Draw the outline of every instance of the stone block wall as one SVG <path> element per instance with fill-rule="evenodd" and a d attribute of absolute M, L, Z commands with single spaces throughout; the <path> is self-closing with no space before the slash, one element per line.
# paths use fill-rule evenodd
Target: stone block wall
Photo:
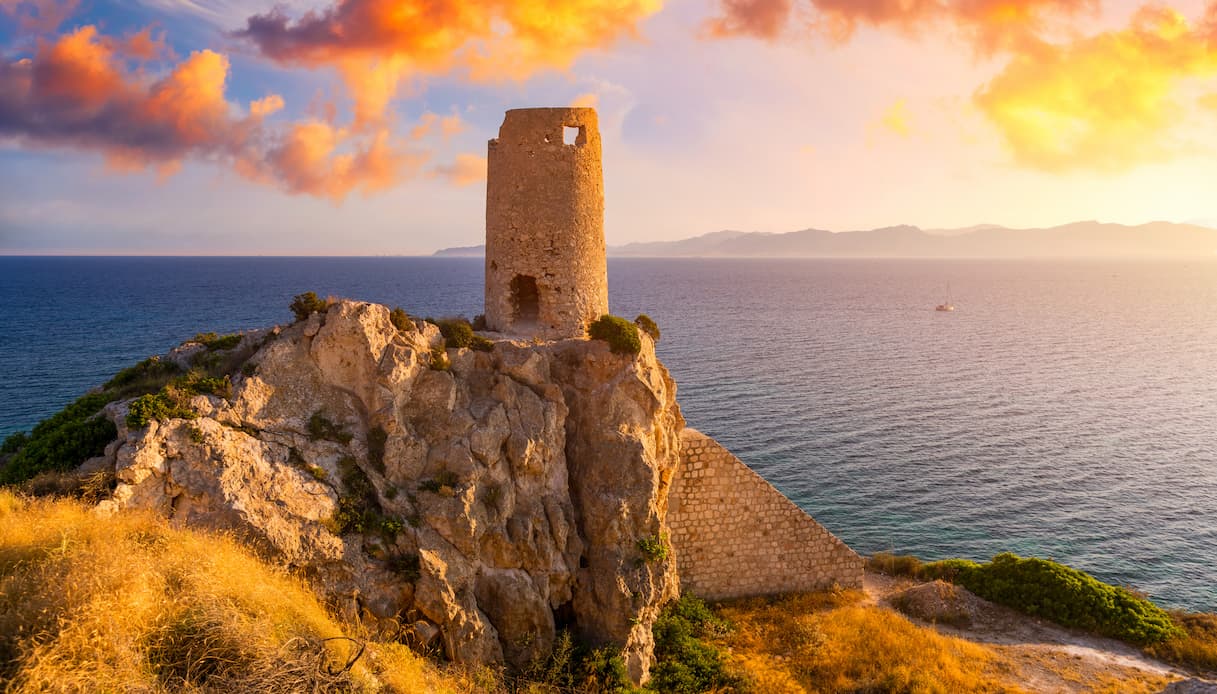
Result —
<path fill-rule="evenodd" d="M 681 435 L 681 460 L 671 489 L 667 519 L 683 592 L 689 592 L 706 599 L 724 599 L 757 595 L 819 590 L 837 585 L 846 588 L 862 588 L 863 559 L 717 442 L 696 430 L 686 428 Z"/>

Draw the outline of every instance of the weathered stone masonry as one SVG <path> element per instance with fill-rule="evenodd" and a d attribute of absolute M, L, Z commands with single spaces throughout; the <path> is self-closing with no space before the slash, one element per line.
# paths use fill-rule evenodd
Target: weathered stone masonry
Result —
<path fill-rule="evenodd" d="M 837 585 L 847 589 L 862 587 L 863 559 L 713 439 L 687 427 L 681 437 L 681 461 L 671 490 L 667 518 L 683 591 L 708 599 L 716 599 L 817 590 Z"/>
<path fill-rule="evenodd" d="M 486 214 L 486 258 L 485 317 L 489 329 L 511 335 L 555 339 L 582 337 L 589 322 L 608 312 L 607 273 L 603 225 L 604 201 L 601 148 L 596 110 L 590 108 L 537 108 L 508 110 L 497 138 L 489 142 Z"/>

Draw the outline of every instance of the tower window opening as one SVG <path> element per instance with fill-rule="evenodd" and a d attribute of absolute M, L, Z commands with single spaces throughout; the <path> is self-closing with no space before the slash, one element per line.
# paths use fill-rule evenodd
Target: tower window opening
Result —
<path fill-rule="evenodd" d="M 510 282 L 511 301 L 514 311 L 514 322 L 536 322 L 539 317 L 539 292 L 536 278 L 528 275 L 516 275 Z"/>
<path fill-rule="evenodd" d="M 563 142 L 567 145 L 574 145 L 583 144 L 585 140 L 583 126 L 564 126 L 563 131 Z"/>

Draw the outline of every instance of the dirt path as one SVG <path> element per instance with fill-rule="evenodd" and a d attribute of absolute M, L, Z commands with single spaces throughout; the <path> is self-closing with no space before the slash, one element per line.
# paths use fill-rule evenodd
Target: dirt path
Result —
<path fill-rule="evenodd" d="M 1207 694 L 1217 694 L 1217 684 L 1191 680 L 1184 689 L 1178 681 L 1188 679 L 1187 673 L 1153 658 L 1122 642 L 1073 631 L 983 600 L 960 588 L 940 583 L 933 584 L 869 573 L 863 579 L 868 602 L 895 609 L 916 622 L 934 628 L 941 633 L 989 646 L 1005 659 L 1011 683 L 1038 692 L 1144 692 L 1183 691 Z"/>

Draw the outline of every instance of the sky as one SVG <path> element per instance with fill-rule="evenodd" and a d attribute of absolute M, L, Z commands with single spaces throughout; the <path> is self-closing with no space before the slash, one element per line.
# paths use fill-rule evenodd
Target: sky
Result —
<path fill-rule="evenodd" d="M 722 229 L 779 232 L 810 228 L 844 231 L 910 223 L 928 229 L 989 225 L 1044 227 L 1088 219 L 1129 224 L 1157 221 L 1217 223 L 1217 0 L 843 0 L 289 0 L 0 0 L 0 254 L 398 255 L 480 243 L 484 236 L 485 150 L 508 108 L 589 104 L 599 110 L 605 172 L 607 242 L 675 240 Z"/>

